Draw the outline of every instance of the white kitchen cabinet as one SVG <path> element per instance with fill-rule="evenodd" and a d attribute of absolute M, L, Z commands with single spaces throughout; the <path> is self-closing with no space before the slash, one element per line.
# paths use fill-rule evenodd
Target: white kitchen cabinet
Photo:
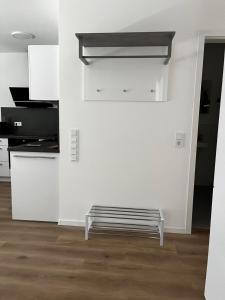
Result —
<path fill-rule="evenodd" d="M 0 142 L 0 181 L 8 181 L 8 177 L 10 176 L 9 165 L 9 161 L 8 146 L 8 139 L 2 139 L 1 137 Z"/>
<path fill-rule="evenodd" d="M 0 161 L 3 162 L 8 162 L 9 160 L 8 150 L 8 146 L 4 145 L 2 146 L 0 146 Z"/>
<path fill-rule="evenodd" d="M 9 162 L 0 162 L 0 181 L 5 181 L 5 177 L 6 178 L 10 176 L 9 166 Z"/>
<path fill-rule="evenodd" d="M 7 146 L 8 146 L 8 139 L 2 138 L 0 138 L 0 146 L 4 146 L 2 145 Z"/>
<path fill-rule="evenodd" d="M 32 45 L 28 47 L 28 51 L 29 73 L 29 96 L 31 100 L 59 100 L 59 47 L 56 45 Z"/>
<path fill-rule="evenodd" d="M 12 215 L 13 219 L 20 220 L 47 221 L 58 222 L 58 154 L 54 153 L 22 152 L 11 152 L 11 181 L 12 203 Z"/>

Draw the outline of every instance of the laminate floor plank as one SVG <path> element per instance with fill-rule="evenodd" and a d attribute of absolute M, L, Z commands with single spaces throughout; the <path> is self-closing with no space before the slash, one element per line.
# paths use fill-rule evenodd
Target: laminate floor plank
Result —
<path fill-rule="evenodd" d="M 11 220 L 11 196 L 9 183 L 0 183 L 0 300 L 111 300 L 203 300 L 208 248 L 208 232 L 200 231 L 190 235 L 166 234 L 165 241 L 165 247 L 161 248 L 158 240 L 139 238 L 113 236 L 93 235 L 89 241 L 85 241 L 83 228 L 67 226 L 59 226 L 53 223 L 18 221 Z"/>

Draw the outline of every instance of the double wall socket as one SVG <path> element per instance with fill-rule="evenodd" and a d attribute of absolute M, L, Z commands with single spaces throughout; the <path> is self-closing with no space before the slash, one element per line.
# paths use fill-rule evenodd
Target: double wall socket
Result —
<path fill-rule="evenodd" d="M 21 127 L 22 126 L 22 122 L 14 122 L 14 126 L 17 127 Z"/>
<path fill-rule="evenodd" d="M 175 141 L 175 147 L 178 148 L 183 148 L 185 145 L 185 133 L 181 132 L 177 132 L 176 134 Z"/>

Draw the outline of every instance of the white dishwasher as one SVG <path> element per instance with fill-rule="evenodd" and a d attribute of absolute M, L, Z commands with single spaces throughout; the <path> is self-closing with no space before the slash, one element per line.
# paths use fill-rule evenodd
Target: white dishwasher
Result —
<path fill-rule="evenodd" d="M 58 222 L 58 157 L 59 153 L 17 152 L 15 151 L 10 153 L 11 161 L 11 181 L 12 203 L 12 218 L 16 220 L 26 220 L 39 221 Z"/>

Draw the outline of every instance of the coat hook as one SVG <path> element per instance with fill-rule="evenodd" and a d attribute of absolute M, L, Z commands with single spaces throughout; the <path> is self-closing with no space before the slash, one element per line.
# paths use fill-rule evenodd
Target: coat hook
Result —
<path fill-rule="evenodd" d="M 123 89 L 123 92 L 126 93 L 127 91 L 127 89 Z"/>
<path fill-rule="evenodd" d="M 151 93 L 155 93 L 155 89 L 151 89 L 150 91 Z"/>
<path fill-rule="evenodd" d="M 96 92 L 101 92 L 101 89 L 96 89 Z"/>

